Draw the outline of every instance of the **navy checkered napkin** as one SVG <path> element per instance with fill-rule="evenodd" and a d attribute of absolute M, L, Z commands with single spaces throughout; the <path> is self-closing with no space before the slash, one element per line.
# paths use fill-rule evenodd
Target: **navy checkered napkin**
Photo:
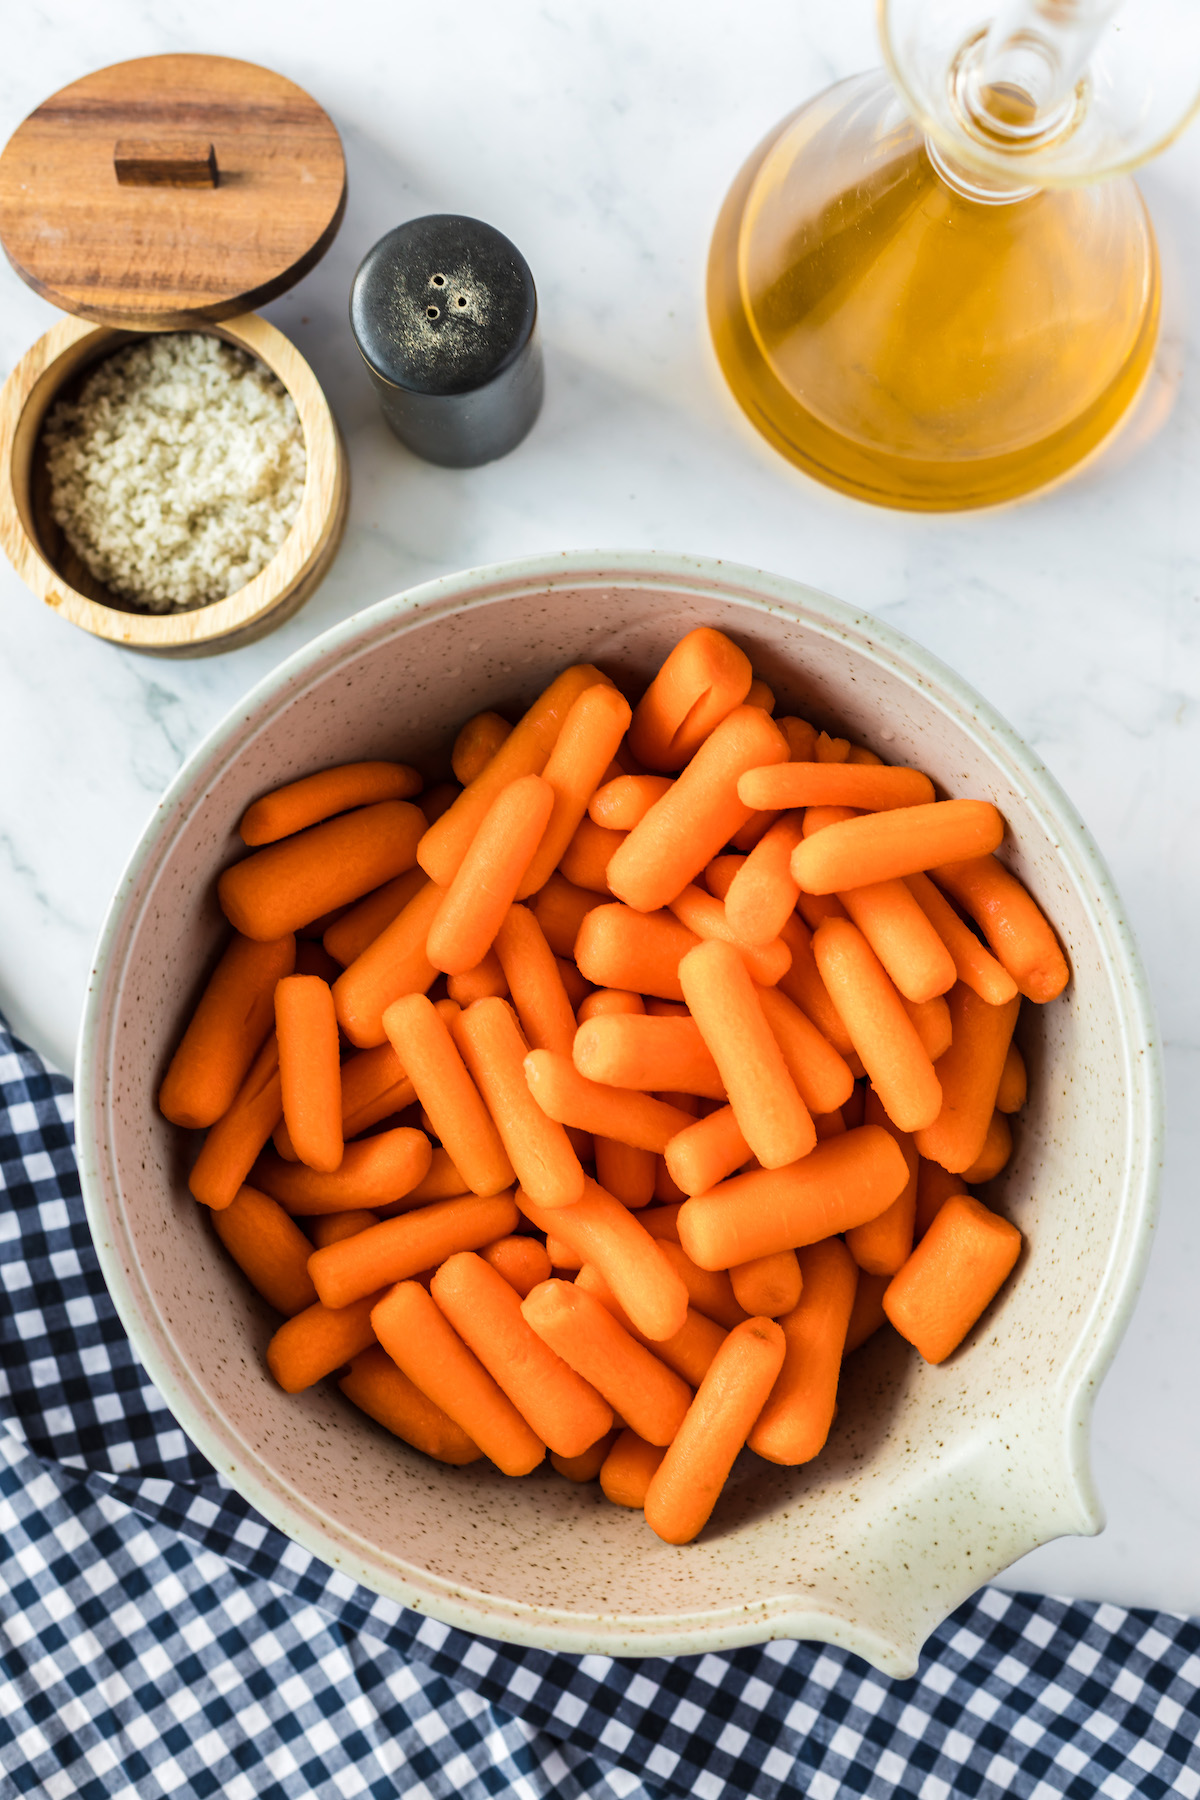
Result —
<path fill-rule="evenodd" d="M 105 1291 L 85 1223 L 73 1150 L 71 1089 L 0 1024 L 0 1795 L 97 1800 L 220 1795 L 232 1800 L 284 1800 L 509 1795 L 535 1800 L 771 1797 L 775 1795 L 949 1798 L 1200 1796 L 1200 1623 L 1170 1616 L 982 1590 L 931 1637 L 915 1679 L 889 1682 L 852 1654 L 786 1641 L 718 1656 L 622 1661 L 528 1651 L 469 1637 L 373 1595 L 308 1555 L 260 1518 L 189 1443 L 138 1363 Z"/>

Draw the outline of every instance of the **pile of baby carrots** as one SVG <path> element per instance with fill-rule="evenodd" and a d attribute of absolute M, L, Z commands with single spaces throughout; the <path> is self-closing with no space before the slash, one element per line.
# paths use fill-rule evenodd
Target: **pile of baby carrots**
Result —
<path fill-rule="evenodd" d="M 775 699 L 732 640 L 706 627 L 683 637 L 635 707 L 597 667 L 567 668 L 513 726 L 492 711 L 468 720 L 453 745 L 454 781 L 432 785 L 398 762 L 361 762 L 306 777 L 254 801 L 239 824 L 250 854 L 223 871 L 217 895 L 234 930 L 161 1084 L 160 1110 L 180 1127 L 208 1130 L 189 1180 L 224 1244 L 258 1292 L 285 1317 L 266 1351 L 273 1377 L 291 1394 L 336 1373 L 347 1398 L 413 1447 L 447 1463 L 490 1462 L 515 1477 L 543 1463 L 636 1509 L 664 1541 L 684 1545 L 703 1529 L 742 1447 L 780 1465 L 810 1461 L 827 1441 L 843 1361 L 888 1320 L 932 1364 L 961 1344 L 1015 1265 L 1021 1234 L 968 1190 L 1005 1166 L 1027 1077 L 1012 1035 L 1022 997 L 1042 1004 L 1063 990 L 1069 970 L 1051 926 L 997 856 L 1005 821 L 987 801 L 937 798 L 930 779 L 794 717 L 773 718 Z"/>

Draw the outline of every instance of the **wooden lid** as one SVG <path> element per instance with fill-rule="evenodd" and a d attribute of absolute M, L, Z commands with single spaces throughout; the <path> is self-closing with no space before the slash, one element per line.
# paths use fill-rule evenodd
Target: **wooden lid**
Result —
<path fill-rule="evenodd" d="M 303 89 L 262 66 L 224 57 L 180 53 L 133 60 L 102 69 L 53 94 L 18 127 L 0 157 L 0 242 L 17 273 L 35 290 L 68 313 L 116 326 L 167 329 L 244 313 L 282 293 L 317 263 L 335 236 L 346 204 L 345 164 L 338 132 L 329 117 Z"/>

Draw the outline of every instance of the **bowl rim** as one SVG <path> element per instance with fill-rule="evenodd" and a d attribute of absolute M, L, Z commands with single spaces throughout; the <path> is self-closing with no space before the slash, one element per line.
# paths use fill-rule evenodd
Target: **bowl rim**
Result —
<path fill-rule="evenodd" d="M 798 581 L 718 559 L 644 550 L 582 550 L 538 555 L 451 573 L 389 597 L 341 621 L 287 657 L 251 688 L 193 750 L 166 791 L 131 854 L 101 928 L 89 980 L 75 1066 L 77 1151 L 84 1203 L 103 1275 L 132 1344 L 172 1413 L 217 1469 L 279 1529 L 365 1588 L 471 1634 L 570 1653 L 630 1656 L 697 1654 L 788 1637 L 840 1644 L 894 1677 L 912 1675 L 927 1632 L 1016 1557 L 966 1571 L 957 1591 L 942 1590 L 889 1635 L 791 1597 L 670 1618 L 587 1614 L 506 1600 L 419 1570 L 422 1582 L 407 1578 L 354 1532 L 338 1526 L 333 1542 L 326 1516 L 279 1480 L 258 1473 L 252 1451 L 209 1404 L 175 1350 L 149 1289 L 127 1272 L 104 1189 L 109 1039 L 122 941 L 128 941 L 142 908 L 129 906 L 173 838 L 181 807 L 270 715 L 315 677 L 414 626 L 523 593 L 620 585 L 749 603 L 851 647 L 957 711 L 957 725 L 1005 764 L 1073 877 L 1117 993 L 1126 1063 L 1139 1077 L 1128 1084 L 1128 1170 L 1121 1216 L 1124 1225 L 1062 1367 L 1041 1442 L 1064 1472 L 1066 1496 L 1057 1510 L 1031 1517 L 1018 1556 L 1066 1533 L 1095 1534 L 1105 1523 L 1089 1464 L 1089 1428 L 1095 1395 L 1126 1328 L 1143 1278 L 1155 1221 L 1163 1132 L 1162 1071 L 1152 997 L 1131 930 L 1101 852 L 1057 781 L 1001 715 L 945 663 L 887 622 Z"/>

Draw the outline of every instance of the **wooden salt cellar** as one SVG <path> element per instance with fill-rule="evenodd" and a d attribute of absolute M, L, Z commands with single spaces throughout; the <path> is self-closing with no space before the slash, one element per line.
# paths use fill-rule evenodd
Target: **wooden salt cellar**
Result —
<path fill-rule="evenodd" d="M 258 66 L 222 57 L 171 54 L 123 63 L 99 71 L 53 95 L 18 128 L 0 158 L 0 240 L 16 272 L 37 291 L 70 314 L 27 351 L 0 392 L 0 543 L 23 580 L 47 604 L 84 630 L 128 647 L 161 654 L 201 654 L 250 641 L 289 617 L 315 589 L 334 557 L 345 521 L 349 486 L 344 449 L 329 405 L 310 367 L 286 336 L 250 309 L 283 293 L 319 261 L 336 234 L 345 206 L 345 164 L 336 128 L 320 107 L 291 81 Z M 95 581 L 71 551 L 50 515 L 41 426 L 55 399 L 77 388 L 90 365 L 150 331 L 205 330 L 258 357 L 280 379 L 296 406 L 306 445 L 306 478 L 300 508 L 284 543 L 257 577 L 230 597 L 186 613 L 152 614 L 135 610 Z"/>

